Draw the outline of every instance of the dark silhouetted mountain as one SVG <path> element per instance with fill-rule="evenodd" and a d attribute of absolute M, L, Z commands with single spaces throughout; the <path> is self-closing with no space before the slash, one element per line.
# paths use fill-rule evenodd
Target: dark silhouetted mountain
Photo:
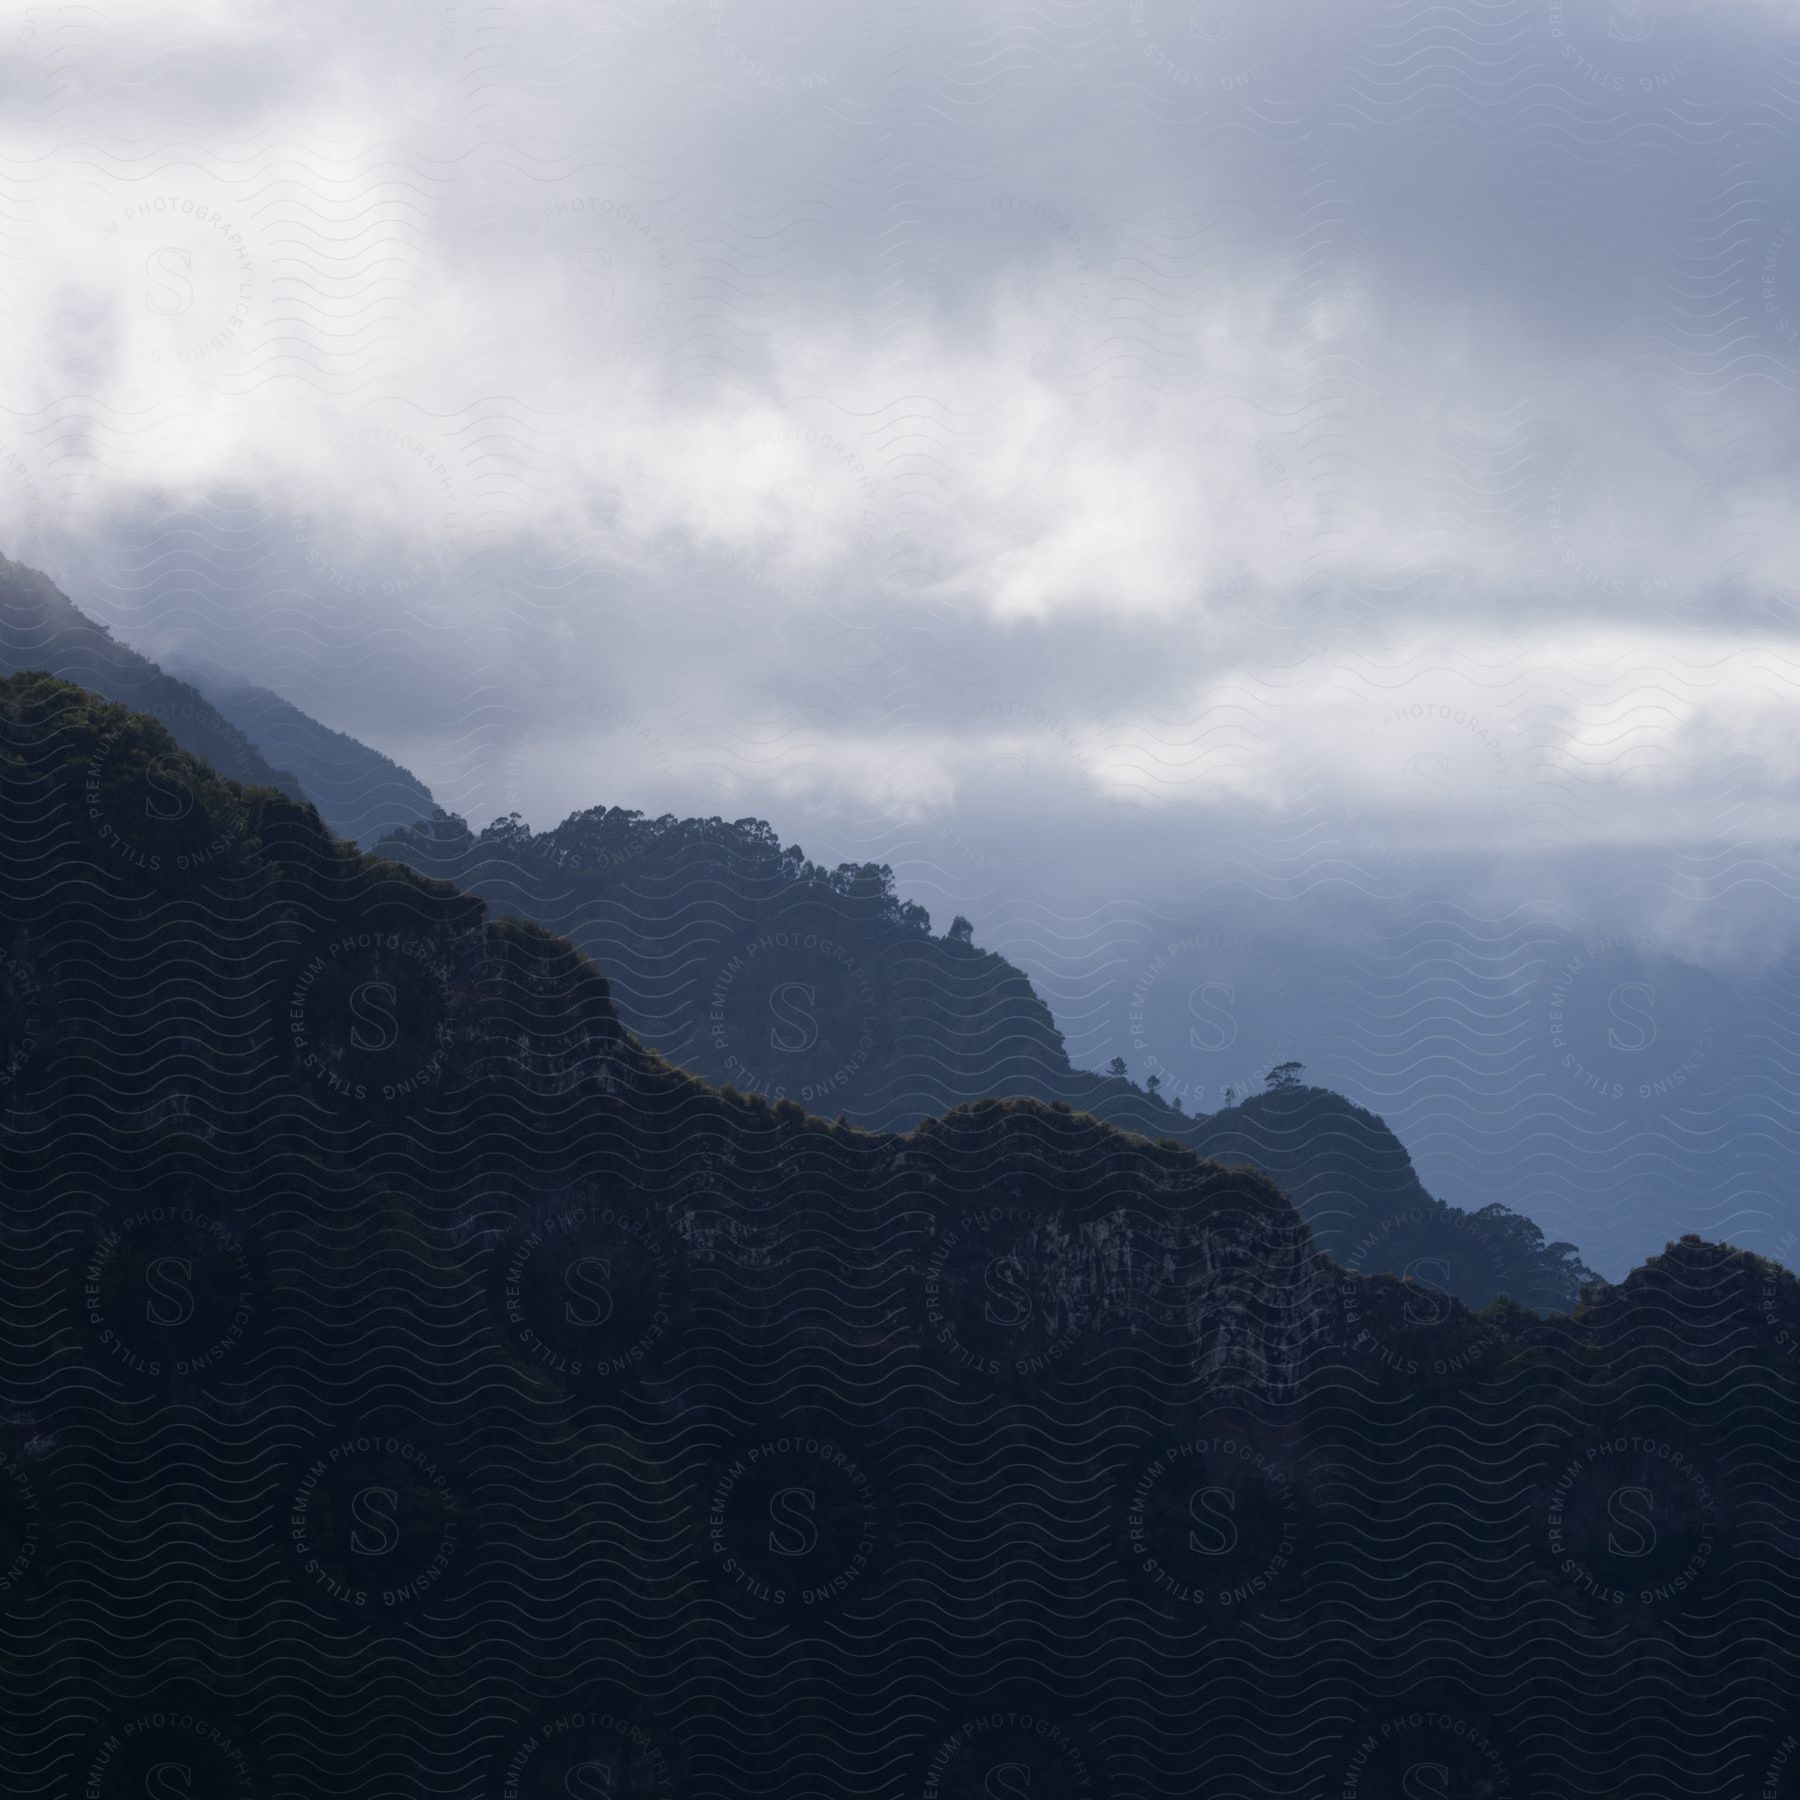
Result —
<path fill-rule="evenodd" d="M 577 813 L 551 832 L 533 833 L 514 816 L 477 833 L 447 814 L 384 841 L 380 850 L 569 938 L 608 970 L 621 1019 L 646 1045 L 705 1078 L 833 1114 L 872 1129 L 899 1130 L 973 1100 L 998 1094 L 1058 1102 L 1154 1139 L 1167 1138 L 1260 1167 L 1289 1192 L 1329 1251 L 1369 1271 L 1406 1271 L 1477 1306 L 1505 1293 L 1525 1304 L 1567 1309 L 1591 1275 L 1569 1244 L 1548 1245 L 1532 1221 L 1498 1205 L 1470 1215 L 1435 1200 L 1421 1188 L 1404 1148 L 1379 1119 L 1320 1089 L 1267 1095 L 1213 1118 L 1189 1118 L 1124 1078 L 1074 1069 L 1054 1020 L 1021 969 L 974 944 L 962 920 L 937 937 L 923 908 L 899 899 L 885 865 L 817 866 L 760 820 L 681 819 L 610 808 Z"/>
<path fill-rule="evenodd" d="M 1296 1085 L 1273 1089 L 1197 1122 L 1186 1139 L 1202 1155 L 1227 1163 L 1248 1163 L 1270 1176 L 1306 1217 L 1320 1247 L 1351 1271 L 1403 1273 L 1427 1289 L 1482 1305 L 1503 1295 L 1539 1310 L 1566 1310 L 1595 1277 L 1569 1243 L 1548 1244 L 1532 1219 L 1499 1204 L 1468 1212 L 1437 1201 L 1421 1186 L 1405 1147 L 1380 1118 L 1326 1088 Z"/>
<path fill-rule="evenodd" d="M 710 1087 L 635 1041 L 581 950 L 402 865 L 358 854 L 283 793 L 230 783 L 179 750 L 161 725 L 40 675 L 0 684 L 0 1574 L 8 1697 L 0 1753 L 51 1794 L 693 1793 L 1458 1795 L 1781 1793 L 1795 1738 L 1800 1285 L 1759 1258 L 1688 1240 L 1565 1316 L 1464 1307 L 1417 1283 L 1340 1268 L 1269 1180 L 1036 1100 L 982 1101 L 900 1134 L 829 1124 L 797 1105 Z M 1330 1097 L 1284 1089 L 1213 1128 L 1293 1167 L 1329 1203 L 1339 1149 L 1305 1142 Z M 173 781 L 186 807 L 146 808 Z"/>

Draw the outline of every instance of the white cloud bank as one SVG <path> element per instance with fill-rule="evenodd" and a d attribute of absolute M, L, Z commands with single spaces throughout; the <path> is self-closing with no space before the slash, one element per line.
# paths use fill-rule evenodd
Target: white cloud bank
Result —
<path fill-rule="evenodd" d="M 1800 387 L 1800 236 L 1791 224 L 1790 27 L 1776 6 L 1633 5 L 1627 31 L 1543 7 L 1504 28 L 1481 9 L 1098 2 L 1080 9 L 652 1 L 611 7 L 4 7 L 0 539 L 63 574 L 133 642 L 241 666 L 351 730 L 415 758 L 455 805 L 544 816 L 598 798 L 776 812 L 780 825 L 875 837 L 966 807 L 971 842 L 998 770 L 1055 770 L 1064 828 L 1124 805 L 1285 818 L 1347 808 L 1385 843 L 1490 851 L 1700 839 L 1755 815 L 1786 831 L 1795 774 L 1792 402 Z"/>

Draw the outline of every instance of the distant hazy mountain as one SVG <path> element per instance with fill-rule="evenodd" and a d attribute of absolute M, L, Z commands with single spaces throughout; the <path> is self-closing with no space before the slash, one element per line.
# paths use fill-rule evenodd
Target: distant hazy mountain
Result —
<path fill-rule="evenodd" d="M 356 739 L 325 726 L 272 691 L 220 672 L 192 668 L 183 672 L 268 759 L 293 772 L 334 833 L 368 847 L 387 834 L 430 818 L 436 806 L 428 788 L 404 767 Z"/>
<path fill-rule="evenodd" d="M 435 804 L 426 786 L 396 762 L 349 736 L 330 729 L 277 695 L 227 672 L 196 665 L 169 670 L 123 645 L 83 612 L 44 574 L 0 557 L 0 675 L 40 669 L 161 720 L 180 745 L 232 779 L 271 786 L 314 803 L 333 832 L 363 844 L 431 816 Z"/>
<path fill-rule="evenodd" d="M 1122 1077 L 1073 1068 L 1053 1017 L 1021 969 L 975 945 L 965 920 L 936 936 L 924 908 L 899 900 L 885 865 L 817 866 L 760 820 L 651 818 L 621 808 L 592 808 L 541 834 L 511 817 L 478 833 L 448 814 L 386 840 L 379 850 L 570 938 L 607 970 L 624 1024 L 671 1061 L 719 1084 L 786 1100 L 873 1129 L 901 1129 L 985 1096 L 1024 1096 L 1067 1105 L 1153 1139 L 1169 1139 L 1264 1170 L 1294 1197 L 1323 1246 L 1355 1268 L 1399 1271 L 1478 1306 L 1501 1294 L 1542 1307 L 1571 1307 L 1589 1274 L 1571 1244 L 1548 1244 L 1532 1221 L 1498 1204 L 1471 1215 L 1440 1203 L 1421 1187 L 1405 1149 L 1380 1119 L 1319 1088 L 1281 1089 L 1209 1118 L 1193 1119 Z"/>
<path fill-rule="evenodd" d="M 1352 1271 L 1404 1273 L 1425 1289 L 1482 1304 L 1504 1293 L 1523 1304 L 1550 1309 L 1566 1307 L 1594 1276 L 1571 1243 L 1548 1243 L 1533 1220 L 1500 1203 L 1471 1211 L 1448 1206 L 1424 1190 L 1405 1146 L 1382 1119 L 1330 1090 L 1296 1084 L 1273 1089 L 1197 1122 L 1183 1137 L 1201 1154 L 1231 1164 L 1246 1163 L 1269 1175 L 1305 1215 L 1321 1247 Z"/>
<path fill-rule="evenodd" d="M 1663 1243 L 1691 1229 L 1787 1260 L 1800 1234 L 1795 1168 L 1800 1165 L 1800 1111 L 1794 1104 L 1794 1069 L 1800 1065 L 1800 955 L 1782 943 L 1748 944 L 1736 959 L 1706 966 L 1674 949 L 1553 913 L 1491 921 L 1437 901 L 1344 922 L 1324 900 L 1305 922 L 1306 903 L 1267 908 L 1269 936 L 1256 959 L 1282 976 L 1279 994 L 1194 955 L 1179 981 L 1132 985 L 1156 946 L 1208 936 L 1257 944 L 1254 900 L 1211 897 L 1196 915 L 1117 945 L 1118 977 L 1080 989 L 1053 947 L 1031 971 L 1045 994 L 1078 992 L 1116 1041 L 1137 1042 L 1210 1096 L 1246 1071 L 1235 1050 L 1214 1056 L 1189 1045 L 1209 1027 L 1189 1011 L 1189 987 L 1236 980 L 1240 1032 L 1305 1060 L 1307 1081 L 1354 1095 L 1400 1135 L 1427 1190 L 1475 1209 L 1494 1201 L 1524 1210 L 1613 1279 Z M 1787 881 L 1800 881 L 1800 853 L 1792 853 Z"/>
<path fill-rule="evenodd" d="M 193 685 L 177 678 L 113 638 L 105 628 L 83 614 L 46 575 L 0 556 L 0 675 L 37 670 L 55 675 L 159 720 L 179 745 L 234 781 L 274 787 L 294 798 L 305 797 L 299 779 L 281 764 L 270 760 L 241 726 L 233 722 Z"/>

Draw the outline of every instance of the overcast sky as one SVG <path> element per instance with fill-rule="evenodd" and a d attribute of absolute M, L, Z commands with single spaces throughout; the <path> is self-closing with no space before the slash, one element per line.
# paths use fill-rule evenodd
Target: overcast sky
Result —
<path fill-rule="evenodd" d="M 885 857 L 939 918 L 958 905 L 1048 984 L 1084 1053 L 1120 1043 L 1091 962 L 1123 993 L 1137 952 L 1106 953 L 1122 907 L 1153 937 L 1232 884 L 1272 937 L 1332 935 L 1334 920 L 1551 917 L 1731 971 L 1765 965 L 1794 910 L 1800 818 L 1794 402 L 1800 383 L 1800 36 L 1775 0 L 1108 0 L 1004 6 L 973 0 L 637 0 L 499 9 L 443 4 L 1 6 L 0 536 L 142 650 L 241 670 L 402 759 L 477 822 L 512 809 L 541 825 L 594 802 L 765 817 L 815 855 Z"/>

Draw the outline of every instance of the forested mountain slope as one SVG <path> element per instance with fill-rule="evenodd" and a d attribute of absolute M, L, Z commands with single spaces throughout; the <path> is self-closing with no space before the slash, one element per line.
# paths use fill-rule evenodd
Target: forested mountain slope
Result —
<path fill-rule="evenodd" d="M 0 556 L 0 676 L 25 671 L 47 671 L 160 720 L 179 744 L 231 779 L 277 787 L 291 796 L 311 799 L 334 832 L 364 844 L 432 815 L 430 790 L 398 764 L 346 734 L 333 731 L 272 692 L 218 671 L 195 668 L 176 675 L 127 647 L 79 609 L 46 575 Z"/>
<path fill-rule="evenodd" d="M 1059 1101 L 1153 1138 L 1166 1136 L 1255 1164 L 1295 1197 L 1323 1247 L 1357 1267 L 1406 1272 L 1478 1306 L 1501 1294 L 1552 1309 L 1572 1306 L 1588 1273 L 1573 1246 L 1548 1243 L 1527 1216 L 1498 1204 L 1465 1213 L 1423 1194 L 1403 1147 L 1380 1120 L 1318 1090 L 1306 1109 L 1257 1100 L 1196 1121 L 1123 1076 L 1074 1069 L 1054 1019 L 1021 969 L 977 945 L 963 920 L 938 936 L 923 909 L 900 900 L 885 865 L 817 866 L 760 820 L 652 818 L 621 808 L 593 808 L 542 834 L 505 819 L 478 833 L 434 808 L 429 790 L 396 762 L 307 716 L 274 693 L 213 670 L 197 672 L 190 686 L 115 641 L 38 572 L 0 561 L 0 671 L 41 666 L 161 718 L 177 742 L 230 776 L 311 799 L 332 831 L 462 885 L 504 911 L 566 935 L 608 970 L 624 1024 L 669 1060 L 713 1080 L 878 1129 L 904 1129 L 965 1102 L 997 1094 Z M 145 807 L 167 814 L 185 802 L 153 787 Z"/>
<path fill-rule="evenodd" d="M 567 937 L 607 969 L 622 1020 L 644 1042 L 711 1081 L 782 1098 L 877 1129 L 901 1129 L 983 1095 L 1021 1095 L 1065 1104 L 1153 1138 L 1169 1138 L 1260 1167 L 1297 1200 L 1323 1246 L 1361 1268 L 1413 1272 L 1476 1305 L 1504 1293 L 1534 1306 L 1571 1307 L 1589 1274 L 1571 1245 L 1547 1245 L 1531 1220 L 1500 1206 L 1463 1214 L 1423 1192 L 1404 1148 L 1378 1118 L 1323 1090 L 1275 1091 L 1210 1118 L 1190 1118 L 1123 1076 L 1074 1069 L 1054 1020 L 1021 969 L 975 945 L 965 921 L 936 936 L 924 909 L 901 900 L 885 865 L 817 866 L 760 820 L 651 818 L 622 808 L 592 808 L 541 834 L 510 818 L 477 833 L 447 814 L 384 841 L 381 852 L 482 895 L 501 911 L 536 920 Z"/>
<path fill-rule="evenodd" d="M 276 694 L 216 671 L 197 671 L 190 686 L 115 642 L 40 573 L 0 562 L 0 670 L 43 667 L 160 717 L 179 743 L 231 776 L 311 799 L 332 831 L 467 887 L 507 913 L 544 922 L 607 967 L 623 1022 L 671 1061 L 711 1079 L 876 1128 L 902 1129 L 968 1101 L 996 1094 L 1059 1101 L 1146 1135 L 1211 1146 L 1265 1170 L 1297 1199 L 1324 1248 L 1360 1267 L 1404 1271 L 1478 1306 L 1503 1293 L 1532 1305 L 1570 1307 L 1589 1274 L 1571 1245 L 1547 1245 L 1531 1220 L 1501 1205 L 1463 1214 L 1422 1194 L 1404 1149 L 1380 1121 L 1335 1097 L 1319 1097 L 1297 1121 L 1290 1103 L 1276 1116 L 1253 1099 L 1231 1122 L 1195 1121 L 1124 1077 L 1074 1069 L 1053 1018 L 1021 969 L 976 945 L 964 921 L 936 936 L 923 909 L 900 900 L 884 865 L 817 866 L 760 820 L 651 818 L 622 808 L 593 808 L 540 835 L 511 818 L 477 833 L 434 807 L 427 788 L 391 759 L 303 714 Z M 182 802 L 153 791 L 145 806 L 166 813 Z"/>
<path fill-rule="evenodd" d="M 266 757 L 249 734 L 226 718 L 202 693 L 114 639 L 105 628 L 86 616 L 46 575 L 0 556 L 0 677 L 25 671 L 46 671 L 159 720 L 178 744 L 230 779 L 276 787 L 298 799 L 303 791 L 294 775 Z"/>
<path fill-rule="evenodd" d="M 334 731 L 270 690 L 216 671 L 189 671 L 192 684 L 276 766 L 292 772 L 334 833 L 369 848 L 384 836 L 430 818 L 436 806 L 426 785 L 395 761 L 345 733 Z"/>
<path fill-rule="evenodd" d="M 1783 1269 L 1692 1240 L 1561 1318 L 1501 1305 L 1476 1314 L 1417 1285 L 1338 1267 L 1270 1182 L 1047 1104 L 987 1102 L 895 1135 L 708 1087 L 634 1041 L 593 963 L 555 935 L 331 838 L 309 806 L 225 781 L 179 752 L 161 726 L 42 676 L 0 685 L 0 1611 L 8 1694 L 0 1752 L 20 1791 L 55 1793 L 801 1795 L 1399 1794 L 1660 1796 L 1785 1792 L 1796 1725 L 1800 1290 Z M 193 804 L 175 820 L 142 807 L 150 777 L 178 773 Z"/>

